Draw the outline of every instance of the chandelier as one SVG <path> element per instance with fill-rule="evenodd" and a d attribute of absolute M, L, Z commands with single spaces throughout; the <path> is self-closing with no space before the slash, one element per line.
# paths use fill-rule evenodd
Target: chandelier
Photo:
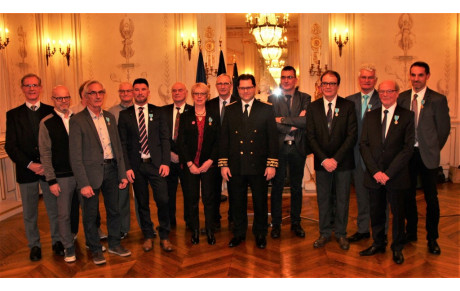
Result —
<path fill-rule="evenodd" d="M 250 29 L 249 33 L 252 33 L 254 36 L 258 45 L 263 47 L 272 46 L 277 46 L 279 41 L 282 39 L 282 36 L 285 31 L 289 23 L 289 14 L 284 12 L 282 20 L 280 23 L 280 16 L 278 16 L 274 13 L 261 13 L 257 16 L 253 17 L 250 12 L 246 16 L 246 23 Z"/>
<path fill-rule="evenodd" d="M 283 60 L 272 60 L 271 62 L 267 62 L 268 66 L 268 71 L 269 69 L 270 74 L 273 78 L 275 80 L 276 84 L 280 84 L 281 75 L 281 71 L 285 64 L 285 61 Z"/>
<path fill-rule="evenodd" d="M 285 36 L 286 37 L 280 39 L 276 46 L 270 46 L 260 47 L 259 45 L 259 50 L 262 56 L 268 65 L 269 64 L 274 60 L 278 60 L 284 55 L 286 55 L 287 51 L 287 37 Z"/>

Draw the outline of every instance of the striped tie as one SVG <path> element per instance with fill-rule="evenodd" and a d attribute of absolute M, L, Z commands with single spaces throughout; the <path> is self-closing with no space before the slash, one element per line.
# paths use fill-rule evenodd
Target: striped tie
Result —
<path fill-rule="evenodd" d="M 145 119 L 143 111 L 144 108 L 143 107 L 139 107 L 139 129 L 140 137 L 139 141 L 141 146 L 141 152 L 146 155 L 150 154 L 149 153 L 148 144 L 148 138 L 146 130 Z"/>

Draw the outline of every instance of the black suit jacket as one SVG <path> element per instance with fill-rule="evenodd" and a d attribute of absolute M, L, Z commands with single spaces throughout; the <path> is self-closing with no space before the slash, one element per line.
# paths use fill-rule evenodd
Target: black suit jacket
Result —
<path fill-rule="evenodd" d="M 336 170 L 349 170 L 354 169 L 355 165 L 354 163 L 353 148 L 357 139 L 357 123 L 354 103 L 337 95 L 336 110 L 339 109 L 337 116 L 334 112 L 331 128 L 331 134 L 329 134 L 323 98 L 321 98 L 311 103 L 307 112 L 307 137 L 308 143 L 314 155 L 314 160 L 315 170 L 320 171 L 326 171 L 321 165 L 322 161 L 328 158 L 333 158 L 337 161 L 338 165 Z"/>
<path fill-rule="evenodd" d="M 179 130 L 177 141 L 177 147 L 181 164 L 185 164 L 189 161 L 195 162 L 194 161 L 198 145 L 198 129 L 194 107 L 181 115 Z M 210 112 L 206 111 L 202 146 L 200 154 L 200 158 L 198 168 L 204 162 L 210 159 L 213 161 L 213 165 L 217 165 L 219 150 L 220 128 L 220 121 L 218 117 Z"/>
<path fill-rule="evenodd" d="M 162 165 L 170 165 L 170 141 L 171 135 L 166 124 L 166 118 L 162 109 L 152 104 L 148 104 L 148 112 L 144 112 L 145 121 L 148 122 L 148 146 L 153 165 L 158 168 Z M 141 149 L 139 141 L 140 135 L 134 105 L 120 112 L 118 126 L 119 133 L 125 159 L 126 169 L 136 169 L 139 167 L 141 159 Z"/>
<path fill-rule="evenodd" d="M 219 167 L 225 166 L 229 167 L 232 175 L 263 175 L 267 166 L 278 167 L 278 144 L 277 140 L 278 136 L 273 109 L 271 105 L 254 99 L 248 120 L 244 121 L 243 117 L 242 102 L 238 101 L 227 106 L 221 130 Z"/>
<path fill-rule="evenodd" d="M 44 179 L 44 176 L 37 175 L 32 171 L 27 168 L 30 162 L 40 163 L 40 155 L 38 147 L 38 130 L 39 124 L 34 124 L 32 120 L 30 120 L 28 112 L 29 108 L 24 104 L 8 111 L 6 115 L 6 132 L 5 149 L 8 155 L 15 164 L 16 162 L 16 179 L 17 183 L 29 183 L 37 181 L 40 178 Z M 46 116 L 52 113 L 54 109 L 52 106 L 42 103 L 40 103 L 40 107 L 37 111 L 39 115 L 39 121 Z M 34 130 L 36 128 L 36 133 Z"/>
<path fill-rule="evenodd" d="M 295 146 L 301 155 L 305 156 L 311 153 L 311 152 L 307 145 L 306 138 L 306 129 L 307 125 L 306 120 L 306 116 L 299 116 L 300 112 L 307 109 L 309 104 L 311 103 L 311 96 L 305 93 L 301 92 L 296 88 L 295 92 L 292 98 L 292 103 L 289 115 L 289 109 L 283 95 L 269 95 L 268 100 L 273 106 L 275 114 L 275 117 L 284 117 L 282 123 L 277 123 L 279 148 L 281 148 L 285 140 L 286 134 L 290 133 L 291 127 L 299 128 L 294 133 Z"/>
<path fill-rule="evenodd" d="M 382 186 L 377 183 L 373 177 L 379 171 L 383 172 L 390 178 L 386 184 L 387 189 L 406 189 L 410 187 L 409 162 L 413 152 L 413 146 L 415 138 L 414 119 L 414 113 L 397 105 L 385 139 L 382 143 L 382 109 L 375 110 L 367 113 L 364 119 L 362 134 L 360 141 L 360 151 L 366 166 L 367 170 L 364 177 L 364 185 L 369 188 L 373 189 L 377 189 Z"/>
<path fill-rule="evenodd" d="M 211 99 L 206 102 L 206 110 L 210 112 L 213 116 L 215 116 L 219 117 L 219 123 L 220 121 L 220 111 L 219 96 L 216 97 Z M 232 95 L 230 98 L 230 99 L 226 106 L 233 102 L 237 101 L 239 99 Z"/>
<path fill-rule="evenodd" d="M 170 151 L 176 153 L 177 155 L 177 148 L 176 143 L 173 139 L 172 133 L 173 131 L 173 111 L 175 110 L 175 106 L 174 103 L 172 104 L 166 105 L 161 108 L 164 112 L 166 119 L 166 124 L 168 127 L 170 139 Z M 194 107 L 188 104 L 185 104 L 184 113 L 188 111 Z"/>

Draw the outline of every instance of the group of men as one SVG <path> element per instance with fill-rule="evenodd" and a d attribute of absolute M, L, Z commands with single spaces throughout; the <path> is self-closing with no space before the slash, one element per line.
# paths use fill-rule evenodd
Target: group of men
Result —
<path fill-rule="evenodd" d="M 291 232 L 303 239 L 306 233 L 301 226 L 302 182 L 306 157 L 313 152 L 316 177 L 320 237 L 312 245 L 320 249 L 330 240 L 333 232 L 340 247 L 348 251 L 349 244 L 370 237 L 370 227 L 374 243 L 359 255 L 366 256 L 384 252 L 387 244 L 388 202 L 393 215 L 392 234 L 393 260 L 400 265 L 404 260 L 402 250 L 405 243 L 417 240 L 417 212 L 415 196 L 418 172 L 421 176 L 427 207 L 427 236 L 429 253 L 440 254 L 438 239 L 439 207 L 436 188 L 437 169 L 440 162 L 440 152 L 450 133 L 450 120 L 446 97 L 428 88 L 426 83 L 430 76 L 429 66 L 423 62 L 415 62 L 410 69 L 411 89 L 399 94 L 399 88 L 395 81 L 382 81 L 376 90 L 377 78 L 374 66 L 364 65 L 359 72 L 360 92 L 345 98 L 339 97 L 340 75 L 334 71 L 327 71 L 320 77 L 322 97 L 312 102 L 311 96 L 298 90 L 296 70 L 291 66 L 284 67 L 281 73 L 281 95 L 270 95 L 267 103 L 255 99 L 256 85 L 254 75 L 242 74 L 236 79 L 238 94 L 232 94 L 232 78 L 224 73 L 216 78 L 216 86 L 219 96 L 207 101 L 207 109 L 220 117 L 221 131 L 219 164 L 223 180 L 227 182 L 229 198 L 229 224 L 233 233 L 229 247 L 236 247 L 246 239 L 248 186 L 251 190 L 254 212 L 253 231 L 257 248 L 266 248 L 268 228 L 268 183 L 272 179 L 271 202 L 271 238 L 276 239 L 281 236 L 283 190 L 288 176 L 291 196 L 290 214 Z M 95 264 L 105 264 L 104 249 L 100 242 L 99 192 L 102 192 L 107 215 L 108 253 L 127 257 L 132 253 L 121 245 L 121 240 L 128 234 L 130 226 L 129 183 L 133 186 L 136 216 L 144 237 L 142 248 L 146 253 L 153 248 L 153 238 L 157 236 L 150 214 L 148 185 L 150 184 L 158 211 L 160 245 L 163 251 L 173 251 L 168 232 L 176 225 L 176 191 L 183 174 L 175 144 L 181 114 L 191 108 L 186 102 L 188 92 L 185 84 L 178 82 L 171 87 L 173 104 L 160 107 L 147 103 L 150 93 L 148 80 L 138 78 L 132 84 L 124 82 L 119 85 L 120 103 L 106 111 L 102 109 L 106 91 L 100 81 L 85 81 L 80 91 L 83 105 L 79 113 L 69 110 L 71 97 L 68 89 L 61 85 L 54 87 L 52 93 L 54 108 L 40 102 L 41 80 L 37 75 L 29 74 L 22 78 L 21 87 L 27 103 L 7 112 L 6 152 L 16 164 L 16 177 L 22 194 L 24 223 L 32 261 L 41 260 L 41 246 L 37 223 L 39 184 L 42 192 L 49 219 L 54 252 L 69 262 L 76 261 L 74 241 L 76 231 L 71 226 L 71 215 L 76 199 L 81 205 L 86 243 Z M 347 238 L 349 195 L 353 176 L 358 205 L 357 232 Z M 221 182 L 215 190 L 216 199 L 215 228 L 220 229 Z M 184 221 L 188 227 L 188 214 L 184 206 Z"/>

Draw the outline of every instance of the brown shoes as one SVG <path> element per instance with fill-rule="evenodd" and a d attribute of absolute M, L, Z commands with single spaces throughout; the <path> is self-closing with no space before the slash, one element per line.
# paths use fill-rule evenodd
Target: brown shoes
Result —
<path fill-rule="evenodd" d="M 147 238 L 147 240 L 146 238 L 142 246 L 142 247 L 145 252 L 147 252 L 151 250 L 152 250 L 153 246 L 153 242 L 151 238 Z"/>
<path fill-rule="evenodd" d="M 172 250 L 172 245 L 170 241 L 167 239 L 160 241 L 160 245 L 163 251 L 167 252 L 171 252 L 173 249 Z"/>
<path fill-rule="evenodd" d="M 326 237 L 321 235 L 314 243 L 314 245 L 313 243 L 314 248 L 319 248 L 324 247 L 326 243 L 330 241 L 330 237 Z"/>
<path fill-rule="evenodd" d="M 341 249 L 346 250 L 348 250 L 350 246 L 349 243 L 348 239 L 345 237 L 340 237 L 336 239 L 339 244 Z"/>

